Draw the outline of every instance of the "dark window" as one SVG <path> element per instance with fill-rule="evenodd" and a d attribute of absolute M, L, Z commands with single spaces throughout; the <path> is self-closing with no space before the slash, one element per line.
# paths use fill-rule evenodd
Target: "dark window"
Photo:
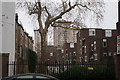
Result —
<path fill-rule="evenodd" d="M 105 39 L 103 39 L 103 47 L 107 47 L 107 40 Z"/>

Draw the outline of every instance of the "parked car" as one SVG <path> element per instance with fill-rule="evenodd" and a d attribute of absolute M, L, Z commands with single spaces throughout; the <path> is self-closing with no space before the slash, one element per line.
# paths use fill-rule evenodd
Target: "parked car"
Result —
<path fill-rule="evenodd" d="M 1 79 L 2 80 L 60 80 L 56 78 L 55 77 L 43 74 L 31 73 L 26 73 L 24 74 L 19 74 L 11 76 L 6 77 Z"/>

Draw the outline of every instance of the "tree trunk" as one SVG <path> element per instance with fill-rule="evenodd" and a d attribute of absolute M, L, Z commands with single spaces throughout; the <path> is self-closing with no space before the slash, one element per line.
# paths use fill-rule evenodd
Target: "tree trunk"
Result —
<path fill-rule="evenodd" d="M 41 58 L 40 62 L 42 63 L 46 63 L 47 61 L 47 55 L 46 51 L 47 43 L 46 36 L 46 32 L 44 30 L 43 33 L 41 35 Z"/>
<path fill-rule="evenodd" d="M 47 59 L 48 61 L 47 56 L 47 51 L 46 50 L 47 46 L 46 33 L 48 32 L 44 31 L 41 33 L 40 32 L 41 38 L 41 55 L 40 60 L 40 64 L 39 68 L 40 66 L 39 70 L 40 68 L 40 73 L 45 74 L 47 74 L 47 64 L 46 66 L 47 62 Z"/>

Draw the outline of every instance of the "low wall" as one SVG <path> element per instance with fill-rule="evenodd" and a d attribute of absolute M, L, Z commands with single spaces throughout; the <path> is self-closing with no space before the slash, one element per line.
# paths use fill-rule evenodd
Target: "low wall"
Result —
<path fill-rule="evenodd" d="M 115 68 L 116 76 L 116 80 L 120 80 L 120 54 L 118 55 L 116 55 L 115 58 Z"/>
<path fill-rule="evenodd" d="M 8 67 L 9 57 L 9 53 L 0 53 L 0 76 L 1 78 L 4 77 L 8 76 Z"/>

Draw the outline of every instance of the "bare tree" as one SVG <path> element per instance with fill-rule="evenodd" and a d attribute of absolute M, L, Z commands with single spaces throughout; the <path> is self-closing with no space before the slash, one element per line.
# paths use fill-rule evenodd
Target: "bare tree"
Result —
<path fill-rule="evenodd" d="M 56 0 L 58 1 L 54 0 L 47 0 L 46 2 L 43 0 L 34 0 L 30 2 L 25 1 L 23 2 L 18 2 L 17 5 L 22 7 L 26 7 L 29 15 L 36 15 L 39 26 L 39 32 L 41 36 L 41 60 L 42 62 L 46 62 L 47 61 L 46 50 L 47 41 L 46 43 L 46 37 L 48 30 L 48 28 L 52 25 L 54 27 L 59 27 L 66 28 L 65 26 L 55 25 L 55 21 L 61 18 L 71 19 L 76 22 L 74 23 L 78 26 L 80 26 L 84 24 L 83 21 L 84 17 L 90 12 L 94 15 L 94 20 L 95 18 L 98 23 L 100 22 L 101 19 L 102 21 L 104 9 L 102 8 L 104 8 L 104 4 L 103 0 Z M 73 13 L 74 12 L 76 13 Z"/>

